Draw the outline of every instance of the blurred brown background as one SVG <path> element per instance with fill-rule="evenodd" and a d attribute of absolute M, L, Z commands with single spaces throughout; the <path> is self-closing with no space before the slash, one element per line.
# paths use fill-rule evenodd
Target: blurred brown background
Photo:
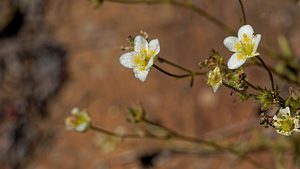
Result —
<path fill-rule="evenodd" d="M 206 86 L 206 77 L 197 77 L 193 88 L 189 88 L 189 79 L 175 80 L 153 69 L 144 84 L 134 77 L 132 70 L 122 67 L 119 62 L 119 57 L 123 53 L 120 49 L 120 45 L 127 45 L 126 39 L 128 35 L 137 35 L 141 29 L 149 33 L 150 39 L 156 38 L 160 39 L 161 49 L 160 56 L 195 70 L 199 70 L 198 63 L 210 55 L 212 47 L 228 59 L 231 54 L 223 45 L 223 39 L 228 35 L 214 25 L 192 11 L 165 5 L 129 5 L 105 2 L 99 9 L 95 9 L 95 4 L 84 0 L 0 0 L 0 104 L 1 108 L 0 121 L 0 168 L 15 169 L 23 168 L 38 169 L 87 169 L 152 168 L 179 169 L 183 168 L 204 169 L 224 169 L 231 168 L 248 169 L 255 168 L 246 162 L 241 162 L 231 155 L 199 155 L 191 153 L 175 153 L 165 149 L 167 143 L 150 140 L 127 140 L 119 144 L 114 151 L 105 151 L 97 142 L 98 135 L 90 130 L 85 134 L 65 131 L 64 120 L 73 107 L 87 108 L 94 123 L 101 127 L 112 130 L 120 127 L 127 132 L 134 132 L 134 127 L 126 122 L 128 107 L 140 102 L 146 108 L 149 118 L 176 130 L 186 135 L 218 139 L 233 134 L 232 140 L 239 144 L 244 144 L 252 141 L 258 133 L 272 139 L 286 139 L 270 129 L 265 129 L 258 123 L 259 105 L 253 99 L 243 102 L 239 100 L 236 94 L 230 95 L 230 90 L 222 86 L 215 95 L 212 88 Z M 254 27 L 255 33 L 263 34 L 260 46 L 275 48 L 278 52 L 277 36 L 282 35 L 288 39 L 295 56 L 300 57 L 300 8 L 294 0 L 249 0 L 244 2 L 248 23 Z M 224 22 L 235 30 L 240 27 L 241 11 L 237 0 L 193 0 L 193 3 Z M 267 72 L 257 67 L 252 67 L 245 70 L 250 80 L 257 84 L 269 87 Z M 260 150 L 251 154 L 257 160 L 271 168 L 275 168 L 276 159 L 268 151 Z M 286 168 L 299 168 L 293 164 L 291 151 L 283 151 Z M 276 77 L 285 96 L 289 86 Z M 273 63 L 268 57 L 262 56 L 269 64 Z M 173 72 L 182 73 L 169 67 L 164 68 Z"/>

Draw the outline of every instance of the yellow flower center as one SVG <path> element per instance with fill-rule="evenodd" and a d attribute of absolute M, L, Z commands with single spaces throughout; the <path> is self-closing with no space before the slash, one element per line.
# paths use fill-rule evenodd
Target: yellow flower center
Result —
<path fill-rule="evenodd" d="M 208 83 L 211 85 L 215 86 L 216 84 L 220 83 L 221 80 L 222 82 L 222 77 L 220 73 L 220 70 L 219 69 L 215 71 L 211 71 L 209 75 Z"/>
<path fill-rule="evenodd" d="M 155 52 L 151 50 L 151 51 L 148 52 L 146 49 L 141 49 L 143 50 L 139 51 L 138 55 L 134 58 L 134 62 L 141 71 L 145 71 L 146 66 L 147 66 L 149 61 L 151 58 L 155 53 Z"/>
<path fill-rule="evenodd" d="M 293 130 L 295 126 L 294 122 L 293 124 L 293 118 L 292 120 L 291 116 L 287 115 L 287 117 L 282 117 L 281 116 L 282 120 L 276 122 L 280 125 L 279 130 L 285 132 L 289 132 Z"/>
<path fill-rule="evenodd" d="M 211 83 L 215 84 L 220 82 L 222 80 L 222 76 L 221 78 L 220 73 L 213 73 L 211 78 L 210 79 Z"/>
<path fill-rule="evenodd" d="M 240 60 L 244 60 L 244 59 L 252 57 L 254 55 L 255 43 L 252 38 L 250 38 L 245 34 L 243 34 L 243 39 L 238 43 L 236 43 L 235 48 L 237 50 L 238 54 L 237 58 Z"/>

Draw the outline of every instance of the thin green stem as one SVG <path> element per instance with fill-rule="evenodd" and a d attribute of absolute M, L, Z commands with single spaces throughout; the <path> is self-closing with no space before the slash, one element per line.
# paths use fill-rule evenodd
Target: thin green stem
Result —
<path fill-rule="evenodd" d="M 245 96 L 247 96 L 247 94 L 246 94 L 240 90 L 224 82 L 222 84 L 227 87 L 234 90 L 235 91 L 236 91 L 241 94 Z M 251 93 L 250 96 L 252 96 Z"/>
<path fill-rule="evenodd" d="M 283 74 L 279 72 L 270 66 L 268 64 L 267 66 L 272 73 L 277 76 L 288 82 L 292 83 L 300 87 L 300 82 L 292 80 L 290 78 Z M 248 63 L 243 65 L 243 67 L 256 66 L 261 67 L 259 68 L 264 68 L 264 67 L 261 63 L 257 62 L 252 62 L 254 63 Z"/>
<path fill-rule="evenodd" d="M 246 17 L 246 16 L 243 3 L 242 0 L 239 0 L 239 3 L 242 11 L 243 17 L 243 25 L 247 24 Z"/>
<path fill-rule="evenodd" d="M 292 83 L 300 87 L 300 83 L 297 79 L 297 81 L 292 80 L 287 76 L 280 73 L 273 68 L 267 65 L 271 72 L 272 72 L 276 75 L 291 83 Z"/>
<path fill-rule="evenodd" d="M 190 73 L 188 74 L 193 74 L 195 76 L 200 76 L 205 75 L 208 73 L 206 72 L 194 72 L 191 70 L 187 68 L 181 66 L 165 59 L 160 57 L 158 57 L 158 60 L 163 63 L 166 63 L 172 66 L 184 71 Z"/>
<path fill-rule="evenodd" d="M 193 82 L 193 77 L 196 76 L 206 75 L 208 73 L 206 72 L 194 72 L 189 69 L 186 68 L 176 64 L 172 62 L 167 60 L 160 57 L 158 57 L 158 60 L 164 63 L 166 63 L 179 69 L 189 73 L 190 74 L 180 75 L 176 75 L 168 72 L 162 69 L 156 65 L 153 65 L 153 67 L 167 75 L 173 77 L 180 78 L 191 77 L 191 87 Z M 247 95 L 247 94 L 234 87 L 229 85 L 230 84 L 223 83 L 224 85 L 225 86 L 236 91 L 245 96 Z M 251 84 L 247 81 L 246 83 L 251 87 L 255 89 L 256 90 L 258 90 L 258 88 Z M 251 93 L 250 96 L 252 96 Z"/>
<path fill-rule="evenodd" d="M 195 12 L 215 25 L 229 34 L 234 35 L 232 34 L 236 34 L 236 32 L 224 23 L 215 17 L 209 14 L 203 10 L 197 7 L 193 4 L 188 4 L 188 5 L 184 3 L 179 2 L 171 0 L 170 2 L 172 5 L 187 9 L 189 9 Z"/>
<path fill-rule="evenodd" d="M 160 71 L 161 72 L 169 76 L 177 78 L 182 78 L 189 77 L 192 75 L 188 74 L 182 75 L 177 75 L 170 73 L 166 71 L 154 64 L 153 67 Z"/>
<path fill-rule="evenodd" d="M 143 117 L 142 122 L 144 122 L 151 125 L 155 126 L 164 130 L 167 131 L 170 136 L 176 137 L 180 135 L 180 134 L 175 131 L 171 129 L 161 125 L 157 123 L 151 121 L 145 118 L 144 119 Z"/>
<path fill-rule="evenodd" d="M 261 62 L 261 63 L 267 71 L 269 75 L 272 87 L 273 92 L 275 89 L 273 77 L 272 73 L 269 68 L 268 68 L 263 60 L 258 56 L 255 57 Z"/>
<path fill-rule="evenodd" d="M 132 139 L 138 139 L 143 138 L 159 140 L 165 140 L 168 138 L 164 137 L 160 137 L 153 135 L 145 135 L 129 134 L 121 134 L 107 130 L 91 125 L 90 128 L 91 129 L 97 132 L 99 132 L 105 134 L 109 136 L 111 136 L 123 139 L 129 138 Z"/>
<path fill-rule="evenodd" d="M 252 84 L 247 80 L 244 80 L 245 83 L 252 88 L 256 90 L 258 90 L 258 88 Z"/>
<path fill-rule="evenodd" d="M 194 72 L 191 70 L 181 66 L 172 62 L 167 60 L 160 57 L 158 57 L 158 60 L 161 62 L 166 63 L 172 66 L 188 73 L 189 74 L 181 75 L 176 75 L 168 72 L 164 70 L 156 65 L 153 65 L 153 67 L 167 75 L 171 76 L 172 77 L 180 78 L 191 77 L 190 83 L 190 87 L 192 87 L 194 82 L 194 76 L 197 76 L 206 75 L 207 72 Z"/>
<path fill-rule="evenodd" d="M 163 62 L 161 63 L 166 63 L 172 66 L 177 68 L 186 72 L 191 73 L 192 71 L 179 65 L 165 59 L 160 57 L 158 57 L 158 61 Z"/>

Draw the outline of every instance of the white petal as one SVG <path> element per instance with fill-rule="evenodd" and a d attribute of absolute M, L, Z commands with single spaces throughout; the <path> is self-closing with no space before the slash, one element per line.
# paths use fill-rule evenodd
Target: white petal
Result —
<path fill-rule="evenodd" d="M 295 129 L 292 131 L 299 132 L 300 132 L 300 130 L 299 129 Z"/>
<path fill-rule="evenodd" d="M 290 113 L 290 109 L 291 108 L 287 107 L 284 109 L 281 108 L 280 111 L 280 113 L 284 116 L 288 115 L 286 114 L 292 115 Z"/>
<path fill-rule="evenodd" d="M 147 71 L 142 71 L 137 69 L 139 68 L 136 68 L 133 70 L 135 74 L 136 79 L 137 78 L 143 82 L 145 82 L 146 79 L 149 72 L 150 71 L 145 70 Z"/>
<path fill-rule="evenodd" d="M 160 44 L 158 39 L 153 39 L 155 40 L 151 40 L 149 44 L 149 49 L 150 53 L 152 50 L 155 54 L 156 56 L 160 51 Z"/>
<path fill-rule="evenodd" d="M 79 108 L 76 107 L 72 109 L 71 114 L 74 115 L 78 115 L 80 111 Z"/>
<path fill-rule="evenodd" d="M 80 132 L 82 132 L 86 130 L 88 126 L 88 124 L 89 123 L 85 122 L 76 127 L 76 130 Z"/>
<path fill-rule="evenodd" d="M 149 71 L 150 69 L 153 65 L 156 58 L 155 54 L 154 56 L 153 54 L 149 61 L 146 67 L 144 68 Z"/>
<path fill-rule="evenodd" d="M 243 39 L 243 35 L 246 34 L 250 39 L 253 35 L 254 31 L 252 27 L 253 26 L 247 25 L 245 25 L 241 27 L 240 28 L 238 31 L 238 39 L 241 40 Z"/>
<path fill-rule="evenodd" d="M 299 125 L 299 119 L 298 118 L 300 117 L 298 116 L 294 117 L 294 119 L 293 123 L 295 124 L 294 129 L 296 132 L 300 132 L 300 125 L 299 127 L 300 123 Z M 297 118 L 295 117 L 299 117 Z"/>
<path fill-rule="evenodd" d="M 291 134 L 291 132 L 285 132 L 277 130 L 276 130 L 278 134 L 285 135 L 286 136 L 290 136 Z"/>
<path fill-rule="evenodd" d="M 147 40 L 143 37 L 139 35 L 135 37 L 134 42 L 134 51 L 138 52 L 144 49 L 147 51 L 148 51 L 148 44 Z"/>
<path fill-rule="evenodd" d="M 220 83 L 217 83 L 214 87 L 213 85 L 213 90 L 215 94 L 216 92 L 220 86 Z"/>
<path fill-rule="evenodd" d="M 238 68 L 245 63 L 247 59 L 239 59 L 237 58 L 238 54 L 239 53 L 236 53 L 232 55 L 227 64 L 228 68 L 231 69 L 236 69 Z"/>
<path fill-rule="evenodd" d="M 254 51 L 256 51 L 260 42 L 261 38 L 261 35 L 259 34 L 257 34 L 255 35 L 253 41 L 254 39 L 255 46 Z"/>
<path fill-rule="evenodd" d="M 275 115 L 274 114 L 273 119 L 278 121 L 282 119 L 280 118 L 279 118 Z"/>
<path fill-rule="evenodd" d="M 124 67 L 129 68 L 133 68 L 135 64 L 134 65 L 134 60 L 136 53 L 137 52 L 126 52 L 128 53 L 124 53 L 119 59 L 120 62 Z"/>
<path fill-rule="evenodd" d="M 236 51 L 235 46 L 238 42 L 239 41 L 237 37 L 232 36 L 228 36 L 230 37 L 225 38 L 223 42 L 226 47 L 231 51 L 233 52 L 237 52 L 237 49 Z"/>

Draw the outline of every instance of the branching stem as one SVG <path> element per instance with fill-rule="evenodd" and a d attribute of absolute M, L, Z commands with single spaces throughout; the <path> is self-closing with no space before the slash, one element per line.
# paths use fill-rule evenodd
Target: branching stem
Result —
<path fill-rule="evenodd" d="M 239 158 L 246 160 L 254 166 L 262 169 L 266 169 L 263 165 L 254 160 L 246 154 L 244 154 L 230 147 L 220 145 L 213 141 L 209 141 L 202 139 L 183 135 L 171 129 L 149 120 L 144 118 L 145 119 L 141 119 L 141 122 L 143 122 L 149 125 L 152 125 L 157 127 L 169 133 L 165 136 L 159 136 L 147 134 L 143 135 L 133 134 L 119 134 L 115 132 L 110 131 L 91 125 L 90 128 L 91 129 L 97 132 L 103 133 L 104 134 L 122 139 L 130 138 L 131 139 L 144 139 L 142 138 L 148 139 L 152 139 L 166 141 L 171 139 L 175 139 L 179 140 L 193 143 L 206 145 L 216 149 L 217 150 L 223 152 L 228 152 L 233 154 Z"/>

